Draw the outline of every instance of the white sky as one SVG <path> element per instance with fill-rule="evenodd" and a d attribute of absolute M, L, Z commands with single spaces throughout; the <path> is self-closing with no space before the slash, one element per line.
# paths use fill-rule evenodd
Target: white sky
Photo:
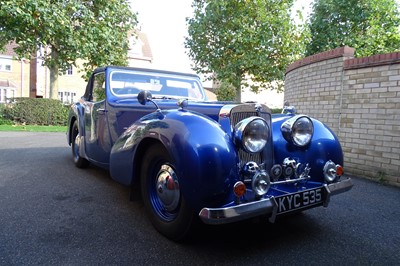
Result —
<path fill-rule="evenodd" d="M 189 59 L 185 52 L 184 43 L 184 38 L 187 34 L 186 17 L 192 16 L 192 10 L 191 6 L 192 0 L 130 0 L 133 11 L 138 13 L 139 24 L 143 32 L 147 34 L 154 59 L 153 63 L 156 68 L 187 72 L 192 72 Z M 309 7 L 312 0 L 296 0 L 295 5 L 296 10 L 304 7 L 305 12 L 309 11 Z"/>

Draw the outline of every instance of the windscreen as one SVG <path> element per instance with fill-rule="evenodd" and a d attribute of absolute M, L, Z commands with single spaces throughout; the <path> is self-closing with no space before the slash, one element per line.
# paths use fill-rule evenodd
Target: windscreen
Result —
<path fill-rule="evenodd" d="M 113 71 L 111 75 L 110 84 L 111 91 L 115 96 L 123 98 L 126 97 L 135 97 L 140 91 L 145 90 L 150 91 L 154 98 L 160 97 L 173 98 L 186 98 L 196 100 L 205 100 L 205 95 L 202 86 L 196 78 L 182 75 L 183 76 L 167 74 L 150 73 L 131 71 Z"/>

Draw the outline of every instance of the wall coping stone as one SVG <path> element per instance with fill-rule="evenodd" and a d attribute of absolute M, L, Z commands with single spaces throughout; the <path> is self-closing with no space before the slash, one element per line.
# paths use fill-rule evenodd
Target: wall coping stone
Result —
<path fill-rule="evenodd" d="M 341 57 L 354 57 L 354 55 L 355 49 L 351 47 L 345 46 L 337 48 L 336 49 L 320 53 L 298 60 L 288 66 L 286 70 L 285 75 L 291 71 L 304 66 L 312 64 L 318 62 L 336 58 Z"/>
<path fill-rule="evenodd" d="M 364 68 L 376 66 L 388 65 L 400 63 L 400 52 L 392 52 L 394 53 L 380 54 L 379 54 L 367 57 L 349 59 L 344 62 L 344 69 L 346 70 Z"/>

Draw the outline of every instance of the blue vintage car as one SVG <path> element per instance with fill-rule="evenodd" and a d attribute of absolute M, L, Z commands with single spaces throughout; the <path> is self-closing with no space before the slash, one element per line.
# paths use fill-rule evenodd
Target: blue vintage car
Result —
<path fill-rule="evenodd" d="M 132 188 L 132 196 L 141 198 L 152 224 L 160 233 L 173 240 L 181 240 L 188 235 L 196 218 L 207 224 L 224 224 L 261 216 L 273 223 L 277 216 L 301 211 L 319 206 L 327 207 L 331 196 L 352 189 L 351 179 L 343 177 L 343 153 L 337 137 L 326 125 L 305 115 L 298 115 L 289 110 L 288 114 L 273 115 L 267 106 L 255 103 L 209 102 L 197 75 L 135 68 L 107 66 L 95 70 L 88 82 L 84 96 L 71 107 L 68 123 L 67 139 L 72 148 L 73 161 L 77 167 L 84 168 L 90 163 L 108 169 L 113 179 L 122 184 Z"/>

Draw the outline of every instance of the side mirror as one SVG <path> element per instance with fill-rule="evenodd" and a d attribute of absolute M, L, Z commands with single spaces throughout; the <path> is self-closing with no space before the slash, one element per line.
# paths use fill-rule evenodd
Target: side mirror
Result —
<path fill-rule="evenodd" d="M 142 91 L 140 91 L 137 97 L 138 100 L 140 104 L 145 105 L 148 101 L 152 101 L 152 96 L 151 92 L 144 90 Z"/>
<path fill-rule="evenodd" d="M 147 102 L 152 102 L 155 106 L 156 107 L 158 112 L 160 112 L 160 109 L 156 102 L 153 101 L 151 92 L 144 90 L 142 91 L 140 91 L 137 97 L 138 100 L 141 105 L 146 105 Z"/>

